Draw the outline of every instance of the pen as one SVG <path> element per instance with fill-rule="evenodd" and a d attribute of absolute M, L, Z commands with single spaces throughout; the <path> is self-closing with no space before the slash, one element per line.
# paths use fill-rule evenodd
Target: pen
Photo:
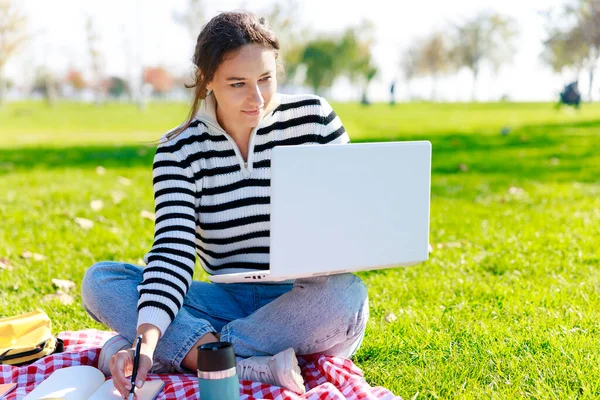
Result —
<path fill-rule="evenodd" d="M 134 393 L 135 387 L 135 383 L 137 376 L 137 372 L 139 364 L 140 353 L 141 349 L 142 335 L 138 335 L 137 337 L 137 341 L 135 349 L 133 371 L 131 377 L 131 386 L 130 393 L 128 397 L 128 400 L 133 400 Z"/>

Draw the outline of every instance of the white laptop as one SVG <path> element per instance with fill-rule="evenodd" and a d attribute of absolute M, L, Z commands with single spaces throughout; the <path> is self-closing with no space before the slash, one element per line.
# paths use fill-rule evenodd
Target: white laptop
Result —
<path fill-rule="evenodd" d="M 278 281 L 307 277 L 412 265 L 428 259 L 431 161 L 431 143 L 427 141 L 387 142 L 328 145 L 280 146 L 273 148 L 271 170 L 270 270 L 214 275 L 208 277 L 211 281 L 220 283 Z"/>

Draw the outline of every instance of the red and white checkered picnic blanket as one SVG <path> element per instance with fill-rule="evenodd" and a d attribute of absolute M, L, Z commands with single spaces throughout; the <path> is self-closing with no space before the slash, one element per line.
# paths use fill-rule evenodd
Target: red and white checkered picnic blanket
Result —
<path fill-rule="evenodd" d="M 289 400 L 308 399 L 312 400 L 373 399 L 401 399 L 383 387 L 371 387 L 364 379 L 361 371 L 349 360 L 343 358 L 322 356 L 318 357 L 299 357 L 299 361 L 308 391 L 302 396 L 275 386 L 249 381 L 240 381 L 241 399 L 245 400 L 264 399 Z M 8 365 L 0 365 L 0 383 L 17 383 L 17 388 L 6 396 L 6 400 L 21 399 L 54 371 L 64 367 L 79 365 L 97 365 L 101 345 L 116 333 L 96 330 L 83 330 L 62 332 L 57 336 L 64 340 L 65 349 L 63 353 L 51 355 L 26 366 L 16 367 Z M 197 377 L 192 374 L 148 374 L 148 380 L 162 379 L 166 384 L 157 400 L 183 399 L 199 399 Z"/>

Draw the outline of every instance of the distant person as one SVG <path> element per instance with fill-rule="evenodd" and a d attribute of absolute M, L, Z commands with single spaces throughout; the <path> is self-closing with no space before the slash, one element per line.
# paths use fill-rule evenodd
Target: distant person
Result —
<path fill-rule="evenodd" d="M 197 368 L 197 346 L 208 342 L 231 341 L 237 357 L 238 378 L 277 385 L 301 394 L 306 387 L 295 355 L 316 354 L 349 358 L 357 351 L 363 339 L 368 318 L 368 299 L 366 286 L 358 276 L 349 273 L 279 282 L 223 284 L 193 280 L 196 259 L 208 274 L 269 270 L 271 154 L 274 147 L 280 145 L 324 145 L 349 143 L 349 137 L 340 119 L 325 99 L 315 95 L 284 95 L 277 92 L 279 41 L 265 20 L 247 12 L 221 12 L 203 27 L 198 37 L 193 58 L 195 66 L 195 93 L 188 119 L 179 127 L 165 134 L 158 145 L 153 164 L 153 181 L 156 216 L 153 246 L 144 257 L 145 266 L 109 261 L 96 263 L 86 271 L 82 284 L 82 302 L 91 317 L 119 333 L 103 345 L 97 366 L 107 375 L 112 374 L 115 386 L 122 395 L 127 395 L 133 360 L 133 341 L 138 334 L 143 337 L 138 376 L 143 383 L 148 372 L 195 372 Z"/>
<path fill-rule="evenodd" d="M 390 89 L 390 105 L 395 105 L 395 86 L 396 82 L 394 80 L 391 84 Z"/>
<path fill-rule="evenodd" d="M 565 86 L 564 90 L 560 94 L 560 99 L 556 107 L 559 108 L 564 104 L 566 105 L 573 106 L 578 109 L 580 107 L 581 99 L 581 95 L 579 91 L 578 85 L 578 81 L 574 81 Z"/>

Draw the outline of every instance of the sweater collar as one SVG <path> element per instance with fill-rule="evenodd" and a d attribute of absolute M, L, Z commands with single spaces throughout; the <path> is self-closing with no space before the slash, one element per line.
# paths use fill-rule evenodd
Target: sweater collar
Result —
<path fill-rule="evenodd" d="M 216 127 L 220 127 L 217 119 L 216 112 L 216 99 L 212 91 L 201 104 L 197 113 L 196 118 L 204 122 L 206 122 Z M 276 107 L 280 105 L 280 97 L 278 93 L 275 93 L 272 97 L 270 102 L 266 109 L 262 119 L 259 123 L 259 125 L 263 123 L 269 117 L 271 113 Z"/>

